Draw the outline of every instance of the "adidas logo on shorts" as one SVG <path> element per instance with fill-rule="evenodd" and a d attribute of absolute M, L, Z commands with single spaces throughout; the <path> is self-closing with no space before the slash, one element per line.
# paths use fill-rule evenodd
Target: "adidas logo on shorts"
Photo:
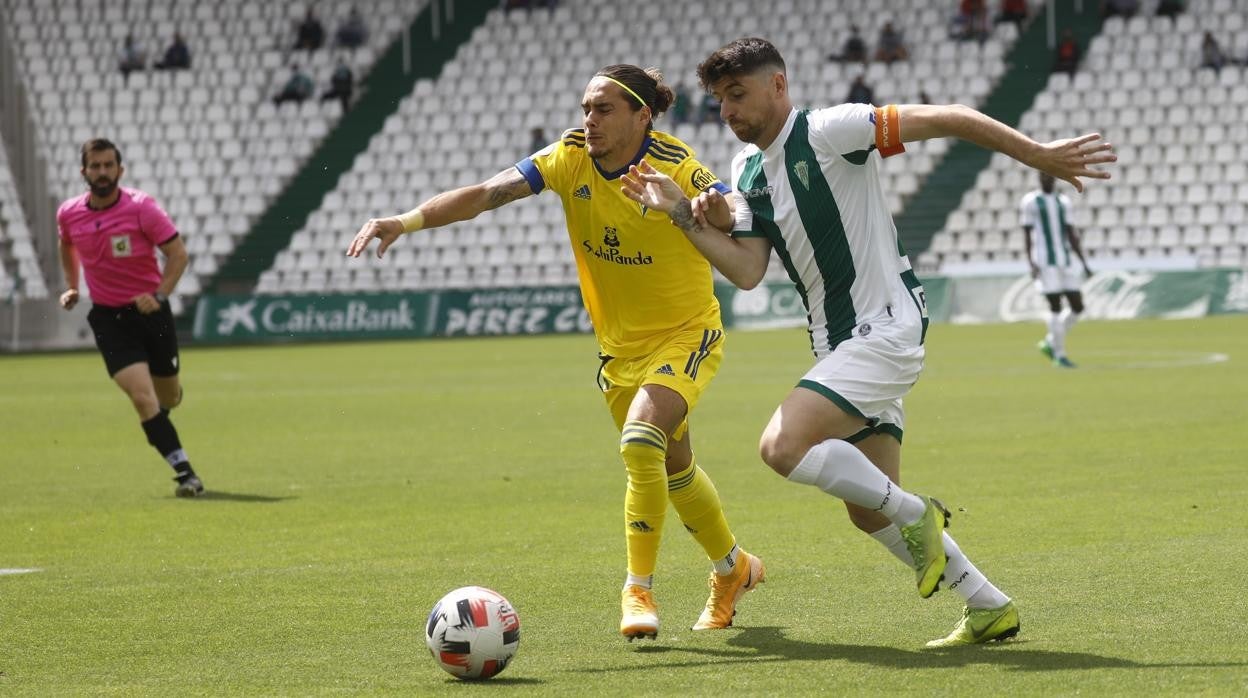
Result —
<path fill-rule="evenodd" d="M 664 364 L 655 371 L 656 374 L 666 375 L 671 376 L 675 375 L 674 371 L 670 365 L 671 364 Z"/>

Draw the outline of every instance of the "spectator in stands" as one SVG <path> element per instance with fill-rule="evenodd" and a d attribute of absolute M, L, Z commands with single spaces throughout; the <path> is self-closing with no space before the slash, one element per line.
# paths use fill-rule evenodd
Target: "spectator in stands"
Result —
<path fill-rule="evenodd" d="M 954 19 L 951 34 L 954 38 L 962 40 L 983 40 L 988 36 L 987 21 L 987 8 L 984 0 L 960 0 L 958 12 Z"/>
<path fill-rule="evenodd" d="M 882 26 L 877 42 L 875 60 L 890 63 L 908 58 L 908 50 L 903 39 L 902 32 L 895 29 L 891 21 Z"/>
<path fill-rule="evenodd" d="M 1113 16 L 1119 16 L 1125 18 L 1131 18 L 1139 11 L 1139 0 L 1102 0 L 1100 12 L 1102 18 L 1107 18 Z"/>
<path fill-rule="evenodd" d="M 704 93 L 701 100 L 698 123 L 720 123 L 719 112 L 720 104 L 710 93 Z"/>
<path fill-rule="evenodd" d="M 672 105 L 669 109 L 667 115 L 672 125 L 679 125 L 691 121 L 691 106 L 695 98 L 695 94 L 680 84 L 673 88 L 674 94 L 674 101 Z"/>
<path fill-rule="evenodd" d="M 294 46 L 295 50 L 305 49 L 310 51 L 319 49 L 324 44 L 325 31 L 323 25 L 316 16 L 313 9 L 309 7 L 302 22 L 297 26 L 297 38 Z"/>
<path fill-rule="evenodd" d="M 999 24 L 1005 22 L 1013 22 L 1021 33 L 1028 16 L 1028 8 L 1026 0 L 1001 0 L 999 12 L 995 18 L 994 23 Z"/>
<path fill-rule="evenodd" d="M 137 70 L 143 70 L 146 66 L 146 52 L 141 45 L 134 39 L 133 35 L 127 34 L 124 40 L 123 45 L 119 53 L 119 67 L 124 77 L 128 79 L 130 72 Z"/>
<path fill-rule="evenodd" d="M 540 127 L 533 127 L 531 130 L 529 147 L 528 152 L 532 154 L 536 153 L 546 147 L 551 142 L 544 136 L 544 129 Z"/>
<path fill-rule="evenodd" d="M 1212 68 L 1217 72 L 1226 64 L 1226 57 L 1218 42 L 1211 32 L 1205 31 L 1201 47 L 1201 68 Z"/>
<path fill-rule="evenodd" d="M 300 65 L 292 64 L 290 77 L 281 90 L 274 98 L 274 103 L 279 105 L 287 101 L 293 101 L 300 104 L 314 93 L 314 84 L 311 78 L 301 70 Z"/>
<path fill-rule="evenodd" d="M 852 83 L 846 98 L 845 102 L 850 103 L 873 104 L 874 100 L 874 94 L 873 90 L 865 81 L 865 77 L 861 74 L 856 77 Z"/>
<path fill-rule="evenodd" d="M 1184 12 L 1186 8 L 1186 0 L 1161 0 L 1156 11 L 1156 16 L 1166 16 L 1173 19 L 1176 15 Z"/>
<path fill-rule="evenodd" d="M 621 175 L 637 162 L 648 162 L 679 180 L 687 198 L 710 189 L 726 194 L 731 190 L 696 159 L 687 145 L 653 128 L 654 121 L 670 107 L 674 96 L 658 70 L 620 64 L 601 69 L 584 90 L 582 128 L 565 132 L 559 140 L 482 182 L 440 193 L 403 215 L 368 220 L 351 242 L 347 254 L 357 258 L 377 237 L 379 257 L 404 234 L 473 219 L 483 213 L 548 190 L 562 198 L 586 309 L 599 342 L 598 383 L 622 438 L 616 442 L 628 477 L 622 524 L 626 533 L 627 573 L 621 601 L 620 633 L 629 639 L 658 636 L 657 610 L 651 591 L 666 514 L 670 503 L 713 565 L 711 596 L 693 630 L 723 629 L 731 625 L 738 600 L 766 577 L 762 560 L 741 550 L 726 522 L 719 497 L 706 473 L 694 463 L 686 418 L 720 366 L 723 332 L 709 265 L 665 216 L 643 215 L 621 189 Z M 536 434 L 541 420 L 534 415 L 531 427 Z M 729 216 L 719 220 L 727 228 Z"/>
<path fill-rule="evenodd" d="M 1070 28 L 1065 28 L 1062 33 L 1061 39 L 1056 49 L 1053 72 L 1066 72 L 1073 77 L 1080 59 L 1080 49 Z"/>
<path fill-rule="evenodd" d="M 346 48 L 356 48 L 360 46 L 367 40 L 368 30 L 363 18 L 357 7 L 353 6 L 346 17 L 339 26 L 336 32 L 336 39 L 338 46 Z"/>
<path fill-rule="evenodd" d="M 336 98 L 340 100 L 344 114 L 349 108 L 354 86 L 354 75 L 344 58 L 340 57 L 337 62 L 330 78 L 330 89 L 323 93 L 321 97 L 322 102 Z"/>
<path fill-rule="evenodd" d="M 95 137 L 81 147 L 81 173 L 89 190 L 62 203 L 57 211 L 59 256 L 67 287 L 58 300 L 66 311 L 78 304 L 80 269 L 84 274 L 93 304 L 87 318 L 111 380 L 129 397 L 147 440 L 175 472 L 176 497 L 195 497 L 203 493 L 203 484 L 192 468 L 168 413 L 182 402 L 178 345 L 169 299 L 188 264 L 188 252 L 177 228 L 157 202 L 145 192 L 118 185 L 124 173 L 121 154 L 115 143 Z M 158 265 L 157 249 L 165 258 L 163 269 Z"/>
<path fill-rule="evenodd" d="M 929 104 L 933 103 L 933 101 L 925 89 L 921 89 L 919 95 L 918 99 L 918 103 L 923 104 Z"/>
<path fill-rule="evenodd" d="M 1065 339 L 1084 308 L 1080 289 L 1082 279 L 1092 276 L 1076 231 L 1070 223 L 1071 202 L 1068 197 L 1055 191 L 1055 177 L 1042 171 L 1039 175 L 1040 189 L 1025 194 L 1020 203 L 1020 221 L 1024 231 L 1024 244 L 1032 276 L 1039 291 L 1046 297 L 1050 310 L 1047 335 L 1037 346 L 1057 367 L 1073 368 L 1074 364 L 1066 357 Z M 1070 309 L 1063 313 L 1062 306 L 1063 295 L 1067 300 Z M 1077 255 L 1082 269 L 1075 268 L 1073 252 Z"/>
<path fill-rule="evenodd" d="M 851 25 L 850 34 L 844 43 L 840 54 L 830 54 L 827 59 L 832 61 L 862 63 L 866 63 L 868 59 L 868 50 L 864 40 L 861 37 L 858 25 Z"/>
<path fill-rule="evenodd" d="M 166 49 L 163 58 L 154 64 L 155 69 L 189 69 L 191 65 L 191 54 L 183 36 L 179 33 L 175 33 L 172 43 Z"/>

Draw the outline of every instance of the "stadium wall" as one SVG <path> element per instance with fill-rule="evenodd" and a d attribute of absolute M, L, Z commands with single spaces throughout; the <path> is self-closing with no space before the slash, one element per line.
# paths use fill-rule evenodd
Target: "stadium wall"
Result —
<path fill-rule="evenodd" d="M 205 343 L 299 342 L 303 341 L 586 333 L 592 330 L 576 286 L 365 294 L 272 296 L 268 295 L 205 295 L 198 304 L 192 338 Z M 1216 314 L 1248 312 L 1248 271 L 1238 270 L 1142 272 L 1110 271 L 1096 273 L 1083 287 L 1087 319 L 1186 318 Z M 1047 306 L 1027 274 L 972 277 L 933 277 L 923 280 L 932 320 L 938 322 L 971 323 L 1034 321 L 1047 317 Z M 802 326 L 807 320 L 801 301 L 791 284 L 776 281 L 745 292 L 725 284 L 716 286 L 726 328 L 749 329 Z"/>

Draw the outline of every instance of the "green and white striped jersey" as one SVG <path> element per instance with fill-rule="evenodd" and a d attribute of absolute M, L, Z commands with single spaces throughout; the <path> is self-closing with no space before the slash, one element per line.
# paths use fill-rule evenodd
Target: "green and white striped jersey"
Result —
<path fill-rule="evenodd" d="M 1068 197 L 1055 191 L 1047 194 L 1040 190 L 1034 190 L 1024 195 L 1020 203 L 1020 225 L 1032 228 L 1031 248 L 1029 252 L 1032 261 L 1038 266 L 1054 266 L 1065 267 L 1070 265 L 1072 260 L 1068 231 L 1071 203 Z"/>
<path fill-rule="evenodd" d="M 733 159 L 732 187 L 748 206 L 737 206 L 733 237 L 767 237 L 798 290 L 808 312 L 809 331 L 814 355 L 823 357 L 851 335 L 870 333 L 872 324 L 912 323 L 915 344 L 922 343 L 928 321 L 923 291 L 902 248 L 879 178 L 877 140 L 890 132 L 876 127 L 884 112 L 866 104 L 847 104 L 812 111 L 792 111 L 776 140 L 764 150 L 749 144 Z"/>

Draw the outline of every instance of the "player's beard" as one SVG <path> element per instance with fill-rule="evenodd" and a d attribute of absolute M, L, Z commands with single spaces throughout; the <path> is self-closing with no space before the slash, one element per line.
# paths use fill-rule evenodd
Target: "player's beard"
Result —
<path fill-rule="evenodd" d="M 101 177 L 91 182 L 90 187 L 91 193 L 98 198 L 107 198 L 115 192 L 118 186 L 118 180 Z"/>

